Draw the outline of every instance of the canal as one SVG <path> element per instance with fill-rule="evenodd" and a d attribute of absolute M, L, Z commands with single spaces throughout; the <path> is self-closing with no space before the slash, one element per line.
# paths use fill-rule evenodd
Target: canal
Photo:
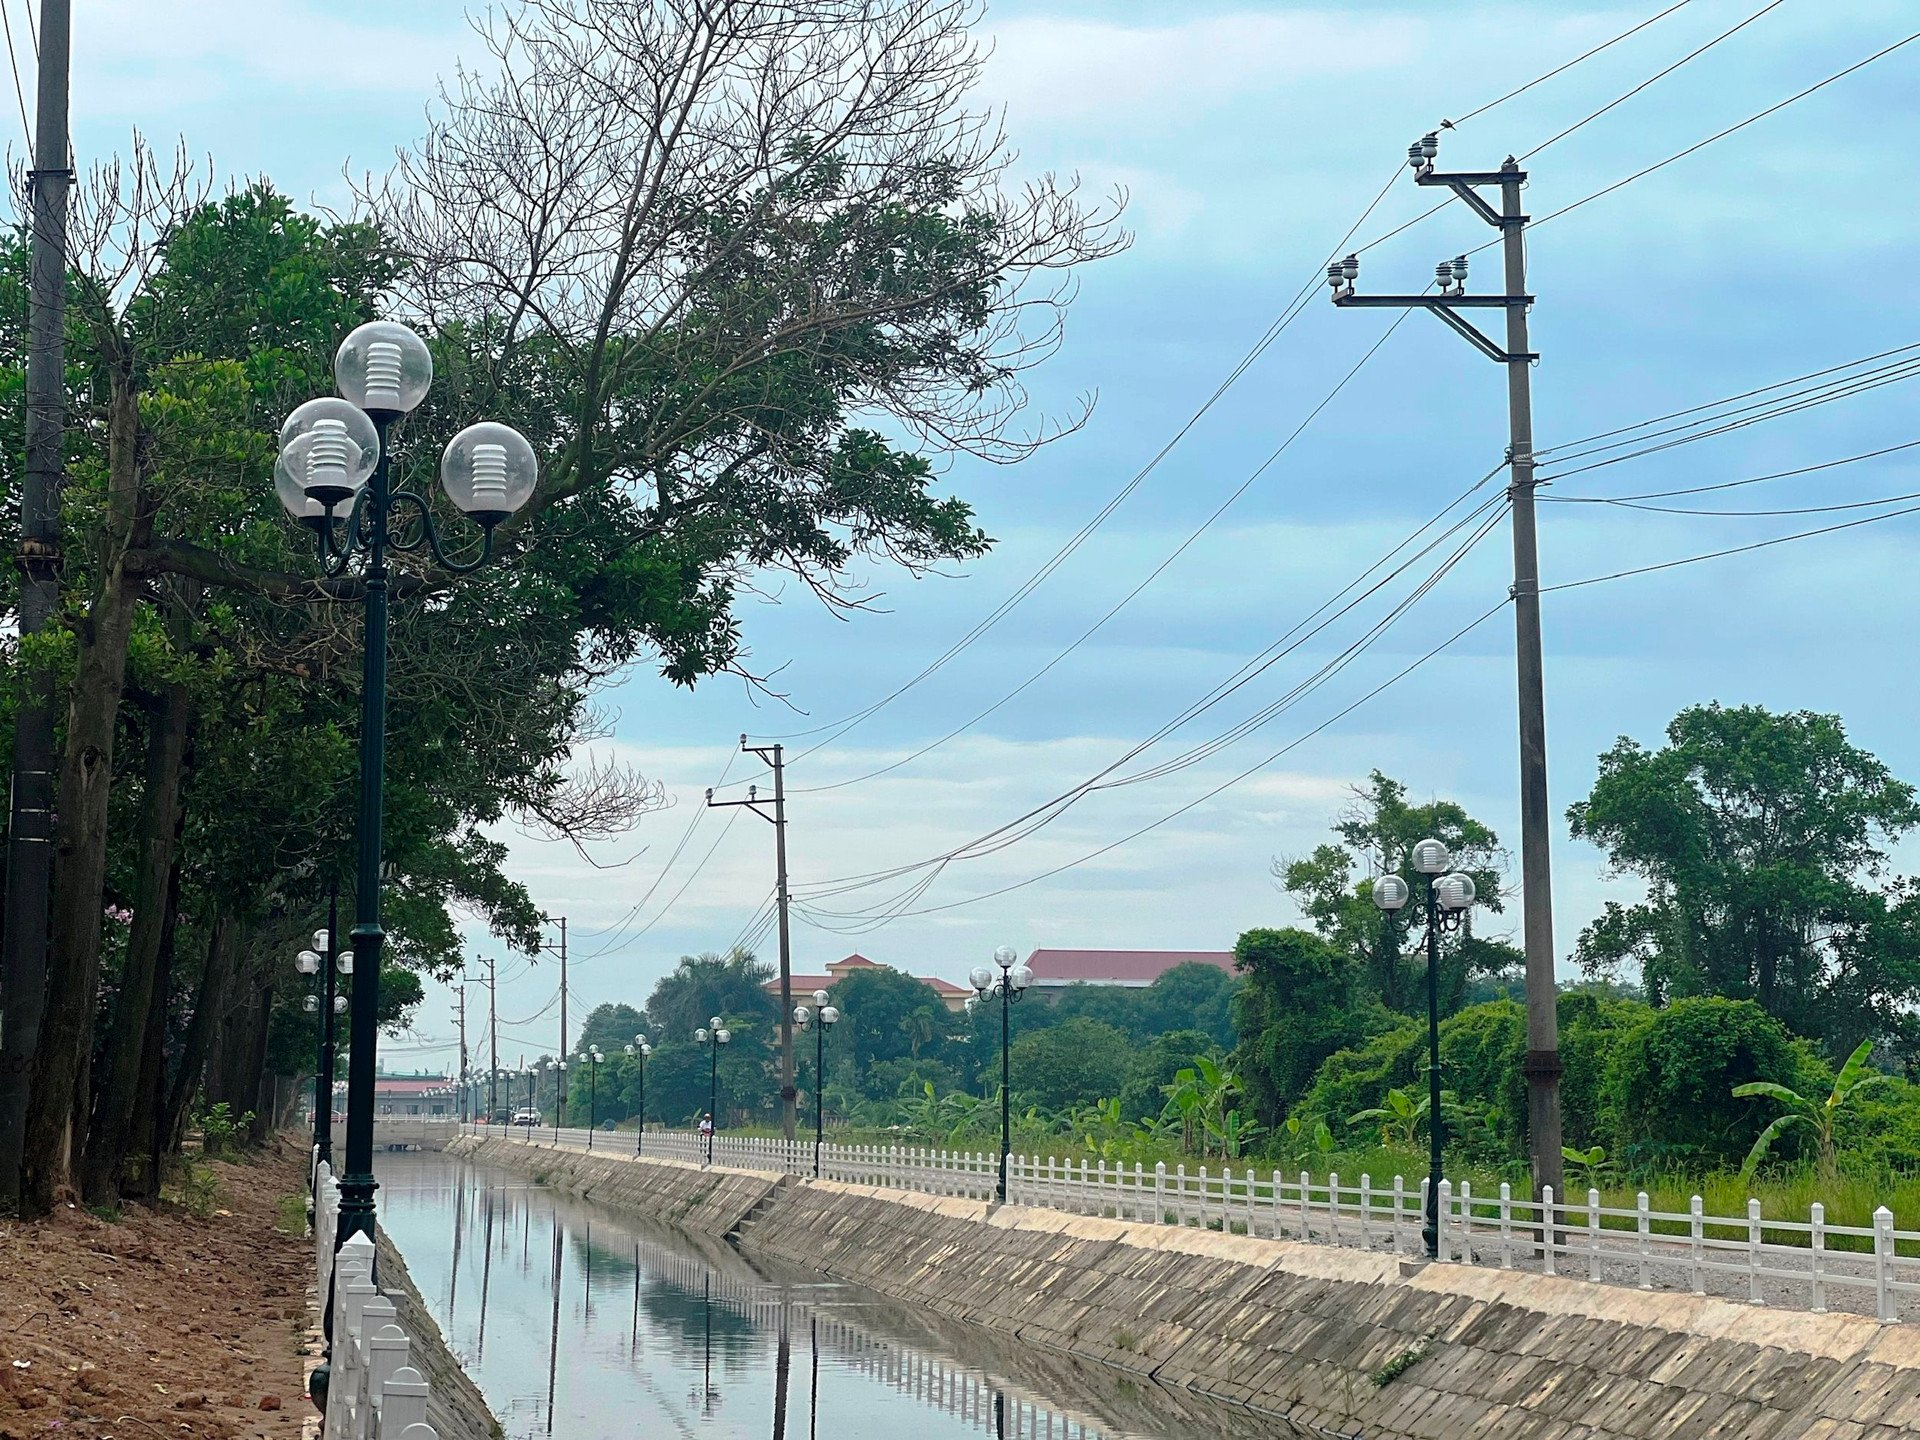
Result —
<path fill-rule="evenodd" d="M 453 1157 L 418 1153 L 380 1156 L 382 1220 L 457 1357 L 479 1386 L 510 1439 L 605 1440 L 683 1436 L 714 1440 L 951 1440 L 984 1435 L 1011 1440 L 1248 1440 L 1309 1434 L 1277 1416 L 1204 1401 L 1123 1372 L 1024 1347 L 1010 1335 L 944 1321 L 818 1273 L 771 1271 L 723 1244 L 636 1219 L 533 1184 L 517 1174 Z"/>

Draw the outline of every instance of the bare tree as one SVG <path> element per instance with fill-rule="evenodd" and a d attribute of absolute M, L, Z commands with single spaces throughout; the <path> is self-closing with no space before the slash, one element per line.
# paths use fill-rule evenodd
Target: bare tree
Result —
<path fill-rule="evenodd" d="M 841 568 L 852 553 L 877 554 L 917 570 L 978 548 L 984 537 L 947 535 L 925 512 L 853 498 L 841 480 L 851 415 L 886 421 L 920 451 L 1014 462 L 1082 420 L 1086 410 L 1027 423 L 1022 373 L 1054 351 L 1076 266 L 1124 247 L 1119 195 L 1099 206 L 1083 204 L 1076 181 L 1043 176 L 1018 184 L 998 117 L 969 106 L 983 53 L 970 34 L 974 0 L 527 0 L 479 26 L 493 61 L 445 86 L 429 136 L 362 196 L 413 263 L 408 299 L 438 331 L 471 335 L 479 356 L 467 381 L 476 407 L 537 383 L 557 400 L 539 508 L 608 484 L 639 511 L 645 536 L 755 523 L 726 537 L 730 574 L 770 568 L 796 573 L 832 604 L 851 601 Z"/>

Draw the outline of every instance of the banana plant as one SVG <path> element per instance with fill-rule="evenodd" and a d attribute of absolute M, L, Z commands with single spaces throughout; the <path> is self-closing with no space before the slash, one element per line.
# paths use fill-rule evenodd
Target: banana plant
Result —
<path fill-rule="evenodd" d="M 1282 1127 L 1288 1159 L 1297 1162 L 1314 1155 L 1323 1156 L 1333 1153 L 1335 1146 L 1333 1134 L 1324 1119 L 1316 1119 L 1310 1123 L 1298 1115 L 1287 1118 Z"/>
<path fill-rule="evenodd" d="M 1207 1121 L 1207 1131 L 1210 1139 L 1217 1142 L 1223 1158 L 1236 1159 L 1243 1154 L 1247 1146 L 1263 1132 L 1265 1128 L 1256 1121 L 1244 1117 L 1237 1108 L 1228 1111 L 1216 1121 Z"/>
<path fill-rule="evenodd" d="M 1844 1065 L 1827 1098 L 1805 1095 L 1777 1082 L 1757 1081 L 1736 1086 L 1731 1093 L 1737 1098 L 1766 1097 L 1787 1106 L 1786 1113 L 1775 1118 L 1757 1138 L 1742 1167 L 1742 1178 L 1749 1178 L 1770 1153 L 1775 1143 L 1791 1129 L 1809 1136 L 1815 1145 L 1817 1175 L 1823 1180 L 1831 1180 L 1837 1172 L 1836 1131 L 1840 1116 L 1869 1090 L 1888 1081 L 1891 1077 L 1869 1069 L 1872 1040 L 1863 1040 Z"/>
<path fill-rule="evenodd" d="M 1357 1112 L 1348 1118 L 1349 1125 L 1378 1124 L 1383 1147 L 1417 1148 L 1419 1131 L 1426 1125 L 1431 1100 L 1426 1096 L 1415 1097 L 1408 1089 L 1397 1087 L 1387 1091 L 1382 1106 Z"/>

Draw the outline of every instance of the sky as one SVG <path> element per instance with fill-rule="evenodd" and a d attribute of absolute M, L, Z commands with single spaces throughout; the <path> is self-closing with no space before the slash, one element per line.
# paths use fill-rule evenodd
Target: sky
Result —
<path fill-rule="evenodd" d="M 1003 108 L 1024 172 L 1077 173 L 1091 192 L 1126 189 L 1132 249 L 1085 271 L 1064 346 L 1031 387 L 1043 411 L 1098 397 L 1084 428 L 1014 468 L 958 461 L 942 476 L 998 542 L 989 557 L 937 578 L 866 572 L 879 606 L 847 620 L 779 586 L 741 610 L 755 665 L 776 674 L 777 701 L 724 677 L 684 692 L 642 666 L 607 694 L 613 752 L 664 783 L 673 805 L 586 858 L 508 827 L 513 872 L 571 932 L 571 1029 L 599 1001 L 640 1002 L 678 957 L 748 939 L 776 953 L 755 912 L 772 888 L 772 830 L 741 809 L 702 814 L 705 787 L 752 778 L 738 735 L 787 743 L 792 874 L 799 890 L 948 851 L 1102 769 L 1293 628 L 1503 458 L 1506 391 L 1501 370 L 1425 315 L 1409 315 L 1342 386 L 1394 317 L 1311 301 L 1113 514 L 1009 615 L 953 660 L 847 731 L 835 725 L 906 684 L 1056 554 L 1203 406 L 1387 185 L 1356 240 L 1383 234 L 1432 205 L 1404 166 L 1405 146 L 1657 13 L 1661 3 L 1113 4 L 999 0 L 979 23 L 993 50 L 978 99 Z M 1628 39 L 1445 133 L 1441 165 L 1491 169 L 1625 95 L 1623 102 L 1527 159 L 1536 443 L 1544 449 L 1920 341 L 1911 170 L 1920 40 L 1618 191 L 1545 218 L 1911 35 L 1912 9 L 1889 0 L 1690 0 Z M 1236 741 L 1171 774 L 1090 795 L 1028 840 L 944 870 L 906 916 L 850 935 L 832 915 L 887 898 L 894 886 L 820 900 L 794 923 L 793 968 L 813 972 L 852 949 L 913 972 L 959 979 L 996 947 L 1228 948 L 1243 929 L 1298 921 L 1272 866 L 1313 847 L 1371 769 L 1464 805 L 1518 851 L 1509 533 L 1502 524 L 1349 666 Z M 1901 776 L 1920 778 L 1904 639 L 1919 592 L 1920 520 L 1896 504 L 1798 514 L 1691 515 L 1570 501 L 1715 485 L 1914 441 L 1911 384 L 1894 384 L 1552 483 L 1539 510 L 1541 572 L 1549 587 L 1862 519 L 1835 533 L 1545 595 L 1544 615 L 1557 950 L 1563 961 L 1603 903 L 1636 895 L 1563 822 L 1617 736 L 1653 744 L 1678 709 L 1708 700 L 1834 712 Z M 132 130 L 207 158 L 221 184 L 260 174 L 315 205 L 345 204 L 348 175 L 380 170 L 421 131 L 436 81 L 480 50 L 456 3 L 343 0 L 134 0 L 77 6 L 73 131 L 83 165 L 124 148 Z M 1920 450 L 1658 504 L 1680 509 L 1800 511 L 1920 493 Z M 1384 615 L 1406 580 L 1307 642 L 1118 774 L 1134 774 L 1282 700 Z M 472 953 L 499 956 L 502 1062 L 552 1051 L 558 1040 L 555 961 L 510 956 L 476 928 Z M 1493 237 L 1457 204 L 1365 254 L 1362 290 L 1417 291 L 1438 261 Z M 451 991 L 436 986 L 390 1065 L 452 1063 Z M 1414 662 L 1489 609 L 1491 617 L 1427 664 Z M 1475 257 L 1471 289 L 1495 285 L 1491 252 Z M 24 0 L 4 0 L 24 55 Z M 1518 929 L 1518 894 L 1487 930 Z M 1757 15 L 1662 79 L 1657 73 Z"/>

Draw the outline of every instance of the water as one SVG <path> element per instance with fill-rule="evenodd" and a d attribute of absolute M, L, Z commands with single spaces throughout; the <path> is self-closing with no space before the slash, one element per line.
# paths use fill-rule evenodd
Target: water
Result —
<path fill-rule="evenodd" d="M 603 1440 L 681 1436 L 713 1440 L 955 1440 L 986 1435 L 1002 1440 L 1247 1440 L 1303 1433 L 1277 1417 L 1202 1401 L 1121 1372 L 1022 1347 L 1012 1336 L 923 1316 L 889 1299 L 816 1273 L 767 1270 L 729 1247 L 541 1188 L 508 1171 L 435 1154 L 381 1156 L 382 1218 L 444 1334 L 512 1439 Z"/>

